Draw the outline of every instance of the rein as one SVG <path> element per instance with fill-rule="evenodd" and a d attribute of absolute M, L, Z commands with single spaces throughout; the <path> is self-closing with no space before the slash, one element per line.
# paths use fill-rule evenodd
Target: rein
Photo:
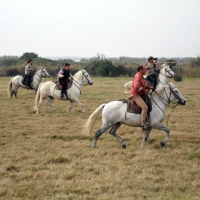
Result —
<path fill-rule="evenodd" d="M 156 100 L 155 102 L 153 98 L 152 100 L 158 107 L 163 113 L 165 117 L 166 119 L 167 117 L 167 126 L 168 124 L 169 118 L 175 110 L 175 108 L 181 103 L 177 102 L 178 103 L 175 103 L 171 101 L 170 100 L 171 94 L 173 94 L 178 101 L 182 100 L 181 99 L 178 95 L 177 96 L 169 86 L 170 91 L 170 95 L 169 98 L 167 94 L 165 89 L 164 87 L 164 91 L 168 99 L 169 100 L 167 100 L 159 95 L 155 90 L 155 92 L 159 98 L 162 102 L 163 104 L 167 106 L 171 103 L 176 104 L 176 105 L 171 108 L 173 109 L 172 112 L 167 116 L 165 116 L 165 113 L 162 109 L 156 102 Z M 164 100 L 168 102 L 168 105 L 164 102 L 161 100 Z"/>

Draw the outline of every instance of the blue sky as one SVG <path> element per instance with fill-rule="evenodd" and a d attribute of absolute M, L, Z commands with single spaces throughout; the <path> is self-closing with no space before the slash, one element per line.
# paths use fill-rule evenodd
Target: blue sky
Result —
<path fill-rule="evenodd" d="M 7 55 L 16 55 L 20 56 L 25 52 L 33 52 L 38 54 L 42 57 L 49 56 L 76 56 L 89 57 L 96 56 L 97 52 L 103 54 L 107 57 L 117 57 L 121 56 L 140 57 L 147 57 L 151 55 L 158 57 L 195 57 L 200 55 L 200 27 L 199 23 L 200 15 L 200 0 L 72 0 L 36 0 L 32 1 L 22 0 L 0 0 L 0 56 Z"/>

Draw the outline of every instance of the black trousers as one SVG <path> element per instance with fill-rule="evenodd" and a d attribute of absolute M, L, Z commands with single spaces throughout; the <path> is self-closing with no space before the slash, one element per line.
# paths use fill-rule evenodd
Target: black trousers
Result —
<path fill-rule="evenodd" d="M 157 83 L 157 76 L 154 74 L 150 75 L 146 78 L 153 84 L 154 90 L 155 90 Z"/>
<path fill-rule="evenodd" d="M 24 79 L 23 84 L 27 86 L 30 86 L 31 82 L 32 76 L 31 76 L 27 74 L 24 76 Z"/>
<path fill-rule="evenodd" d="M 64 94 L 62 93 L 66 94 L 67 86 L 67 80 L 59 79 L 60 84 L 62 85 L 61 94 Z"/>

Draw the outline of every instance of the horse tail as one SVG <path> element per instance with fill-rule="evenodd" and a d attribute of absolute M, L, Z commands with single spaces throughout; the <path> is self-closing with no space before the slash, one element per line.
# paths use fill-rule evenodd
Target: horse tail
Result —
<path fill-rule="evenodd" d="M 129 93 L 131 88 L 131 85 L 132 81 L 130 81 L 124 84 L 125 91 L 123 92 L 125 93 Z"/>
<path fill-rule="evenodd" d="M 37 110 L 38 103 L 40 99 L 40 88 L 43 83 L 40 83 L 39 87 L 38 88 L 37 93 L 35 97 L 35 105 L 34 110 Z"/>
<path fill-rule="evenodd" d="M 8 97 L 11 98 L 12 90 L 12 79 L 14 78 L 11 78 L 9 82 L 8 89 Z"/>
<path fill-rule="evenodd" d="M 87 121 L 85 125 L 84 124 L 84 128 L 83 130 L 85 134 L 90 135 L 93 127 L 94 125 L 94 124 L 101 114 L 103 109 L 106 104 L 101 104 L 90 116 Z"/>

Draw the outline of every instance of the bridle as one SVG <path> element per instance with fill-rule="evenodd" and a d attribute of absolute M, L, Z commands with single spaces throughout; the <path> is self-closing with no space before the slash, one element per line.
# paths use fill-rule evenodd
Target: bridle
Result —
<path fill-rule="evenodd" d="M 37 81 L 39 81 L 35 76 L 36 75 L 41 78 L 42 78 L 42 75 L 40 76 L 36 73 L 40 70 L 42 70 L 42 74 L 43 72 L 45 76 L 45 78 L 49 76 L 47 75 L 45 70 L 43 69 L 45 68 L 38 68 L 34 75 L 34 77 L 35 77 Z"/>
<path fill-rule="evenodd" d="M 173 75 L 170 71 L 172 70 L 168 70 L 166 67 L 165 69 L 165 73 L 164 74 L 160 72 L 160 74 L 161 74 L 166 77 L 168 78 L 172 78 L 174 74 Z M 166 71 L 169 75 L 170 73 L 170 76 L 167 76 L 166 73 Z"/>
<path fill-rule="evenodd" d="M 173 91 L 173 90 L 169 85 L 170 93 L 168 97 L 168 95 L 165 88 L 164 89 L 165 95 L 167 96 L 167 100 L 161 96 L 155 91 L 155 92 L 162 102 L 167 106 L 171 103 L 176 104 L 180 104 L 180 103 L 182 99 L 177 95 L 175 91 Z M 179 102 L 174 102 L 170 100 L 172 93 L 174 96 L 178 101 Z"/>
<path fill-rule="evenodd" d="M 167 97 L 167 99 L 166 99 L 161 96 L 155 91 L 155 95 L 156 93 L 157 95 L 164 105 L 168 106 L 170 103 L 177 104 L 171 108 L 173 108 L 177 107 L 177 106 L 182 103 L 180 103 L 182 99 L 177 95 L 175 91 L 173 91 L 173 90 L 169 85 L 170 92 L 169 96 L 168 96 L 166 91 L 164 87 L 164 91 Z M 174 102 L 170 100 L 172 93 L 174 96 L 178 101 L 179 102 Z M 163 113 L 165 117 L 165 113 L 162 109 L 156 102 L 153 98 L 152 100 L 159 108 Z M 168 114 L 168 119 L 171 114 L 172 114 L 172 112 L 169 116 Z M 175 110 L 171 111 L 173 112 Z"/>
<path fill-rule="evenodd" d="M 166 77 L 170 79 L 172 78 L 174 74 L 171 73 L 170 70 L 169 70 L 165 68 L 165 73 L 164 74 L 160 72 L 160 74 L 161 74 Z M 159 82 L 163 85 L 164 85 L 159 78 L 158 77 Z M 166 71 L 169 75 L 170 73 L 170 76 L 167 76 Z"/>
<path fill-rule="evenodd" d="M 84 84 L 80 83 L 74 79 L 72 79 L 72 84 L 73 82 L 75 86 L 79 89 L 81 95 L 81 90 L 80 89 L 76 84 L 76 83 L 82 86 L 87 86 L 90 82 L 90 81 L 85 74 L 88 72 L 82 70 L 82 81 L 83 83 L 83 78 L 84 76 L 87 81 L 87 84 Z"/>

